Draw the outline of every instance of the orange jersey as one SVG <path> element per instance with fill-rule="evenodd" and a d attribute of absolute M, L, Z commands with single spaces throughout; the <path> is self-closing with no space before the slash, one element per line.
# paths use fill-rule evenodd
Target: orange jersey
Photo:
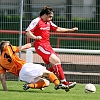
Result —
<path fill-rule="evenodd" d="M 16 52 L 19 52 L 19 50 L 17 46 L 8 45 L 10 46 L 5 46 L 1 55 L 0 56 L 0 74 L 3 73 L 7 72 L 6 71 L 6 70 L 11 73 L 17 76 L 19 75 L 19 71 L 20 71 L 22 67 L 26 62 L 22 60 L 17 56 Z"/>

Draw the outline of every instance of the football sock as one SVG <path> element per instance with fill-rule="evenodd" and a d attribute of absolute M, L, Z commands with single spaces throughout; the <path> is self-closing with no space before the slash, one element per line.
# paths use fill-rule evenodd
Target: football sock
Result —
<path fill-rule="evenodd" d="M 63 85 L 69 85 L 69 82 L 65 81 L 61 83 L 65 84 Z"/>
<path fill-rule="evenodd" d="M 49 71 L 54 73 L 55 74 L 54 66 L 49 67 L 47 70 L 49 70 Z"/>
<path fill-rule="evenodd" d="M 60 84 L 60 82 L 54 73 L 49 73 L 48 77 L 50 81 L 56 85 Z"/>
<path fill-rule="evenodd" d="M 61 81 L 62 82 L 66 82 L 65 76 L 63 72 L 63 70 L 61 66 L 61 64 L 56 64 L 54 67 L 55 72 L 58 77 Z"/>
<path fill-rule="evenodd" d="M 61 66 L 61 64 L 56 64 L 56 65 L 48 68 L 48 70 L 56 74 L 60 80 L 63 84 L 68 85 L 70 83 L 68 82 L 67 82 L 64 75 L 63 70 Z"/>
<path fill-rule="evenodd" d="M 54 70 L 52 66 L 46 69 L 52 72 L 54 72 Z"/>
<path fill-rule="evenodd" d="M 54 69 L 59 79 L 61 80 L 65 79 L 65 78 L 62 67 L 61 68 L 61 64 L 56 64 L 54 67 Z"/>
<path fill-rule="evenodd" d="M 46 83 L 43 81 L 38 81 L 40 82 L 36 82 L 35 84 L 30 83 L 32 84 L 28 84 L 30 88 L 34 88 L 39 89 L 45 87 L 46 87 Z"/>

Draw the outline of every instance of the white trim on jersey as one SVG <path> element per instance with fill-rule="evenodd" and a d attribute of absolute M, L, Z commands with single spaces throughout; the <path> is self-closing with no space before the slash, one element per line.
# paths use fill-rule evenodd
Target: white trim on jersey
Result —
<path fill-rule="evenodd" d="M 38 49 L 45 54 L 50 54 L 50 52 L 44 50 L 44 48 L 43 48 L 40 46 L 39 45 Z"/>
<path fill-rule="evenodd" d="M 51 26 L 58 27 L 57 25 L 56 25 L 51 21 L 50 20 Z"/>
<path fill-rule="evenodd" d="M 25 31 L 30 31 L 30 30 L 35 28 L 35 27 L 38 23 L 40 19 L 40 17 L 38 17 L 33 20 L 31 22 Z"/>

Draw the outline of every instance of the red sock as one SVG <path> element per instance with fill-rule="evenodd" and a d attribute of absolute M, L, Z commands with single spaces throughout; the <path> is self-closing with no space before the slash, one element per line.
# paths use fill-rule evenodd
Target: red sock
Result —
<path fill-rule="evenodd" d="M 69 85 L 70 83 L 66 81 L 62 82 L 64 85 Z"/>
<path fill-rule="evenodd" d="M 70 82 L 66 81 L 65 76 L 63 72 L 63 70 L 61 66 L 61 64 L 57 64 L 54 66 L 54 70 L 56 74 L 63 84 L 68 85 L 69 83 Z"/>
<path fill-rule="evenodd" d="M 46 69 L 50 71 L 53 72 L 54 72 L 54 68 L 53 67 L 50 67 Z"/>
<path fill-rule="evenodd" d="M 61 66 L 61 64 L 56 64 L 54 67 L 55 72 L 58 77 L 60 80 L 64 80 L 65 78 L 65 74 L 64 76 L 63 70 Z"/>
<path fill-rule="evenodd" d="M 54 68 L 54 66 L 50 67 L 46 70 L 50 70 L 49 71 L 54 73 L 55 74 L 56 74 Z"/>

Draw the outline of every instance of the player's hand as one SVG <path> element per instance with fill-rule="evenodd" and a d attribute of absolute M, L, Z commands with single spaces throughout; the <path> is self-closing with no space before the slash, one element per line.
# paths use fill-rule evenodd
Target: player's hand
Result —
<path fill-rule="evenodd" d="M 36 36 L 36 39 L 34 40 L 41 40 L 43 38 L 40 36 Z"/>
<path fill-rule="evenodd" d="M 74 31 L 77 31 L 78 29 L 79 28 L 75 27 L 71 29 Z"/>

